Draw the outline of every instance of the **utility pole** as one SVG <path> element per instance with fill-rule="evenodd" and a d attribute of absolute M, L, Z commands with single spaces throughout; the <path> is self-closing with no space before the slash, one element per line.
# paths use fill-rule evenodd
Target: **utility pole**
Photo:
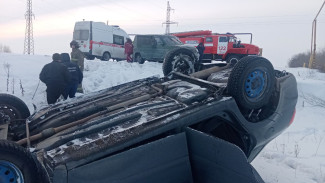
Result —
<path fill-rule="evenodd" d="M 309 62 L 309 68 L 312 69 L 310 68 L 315 68 L 317 64 L 315 59 L 316 55 L 316 32 L 317 18 L 325 4 L 325 0 L 324 1 L 324 2 L 321 7 L 314 20 L 313 19 L 312 27 L 312 31 L 311 48 L 311 54 Z"/>
<path fill-rule="evenodd" d="M 169 1 L 167 1 L 167 13 L 166 22 L 162 23 L 165 24 L 166 24 L 166 29 L 165 34 L 168 35 L 170 34 L 170 24 L 177 24 L 179 23 L 170 21 L 170 11 L 173 10 L 175 10 L 170 7 Z"/>
<path fill-rule="evenodd" d="M 25 36 L 24 47 L 24 54 L 34 54 L 34 48 L 33 31 L 33 27 L 32 18 L 35 17 L 33 13 L 32 12 L 32 0 L 27 0 L 27 10 L 25 14 L 26 22 Z"/>

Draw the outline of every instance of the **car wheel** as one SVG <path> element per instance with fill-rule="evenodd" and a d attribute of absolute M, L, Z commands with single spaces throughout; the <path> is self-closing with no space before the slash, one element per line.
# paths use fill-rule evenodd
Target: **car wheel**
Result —
<path fill-rule="evenodd" d="M 227 86 L 228 92 L 236 101 L 239 106 L 246 109 L 258 109 L 267 104 L 274 90 L 275 78 L 274 69 L 270 61 L 262 57 L 256 56 L 247 56 L 240 60 L 234 67 L 229 77 Z"/>
<path fill-rule="evenodd" d="M 169 73 L 173 71 L 182 73 L 188 75 L 194 72 L 195 72 L 194 65 L 195 60 L 191 51 L 182 49 L 177 49 L 179 50 L 174 50 L 169 52 L 166 56 L 163 63 L 163 72 L 165 76 L 169 74 Z"/>
<path fill-rule="evenodd" d="M 141 54 L 137 54 L 135 57 L 135 61 L 139 63 L 139 64 L 143 64 L 144 63 L 144 59 L 142 58 Z"/>
<path fill-rule="evenodd" d="M 48 183 L 49 181 L 48 177 L 44 169 L 33 154 L 32 154 L 24 148 L 16 144 L 16 143 L 5 140 L 0 140 L 0 155 L 1 153 L 0 162 L 0 182 L 3 183 L 40 183 L 40 182 L 44 183 Z"/>
<path fill-rule="evenodd" d="M 111 55 L 107 52 L 105 52 L 102 57 L 101 60 L 104 61 L 109 61 L 109 60 L 111 57 Z"/>
<path fill-rule="evenodd" d="M 236 55 L 232 55 L 228 57 L 226 61 L 229 65 L 230 63 L 230 66 L 234 67 L 232 66 L 236 65 L 236 62 L 237 64 L 240 59 L 240 57 Z"/>
<path fill-rule="evenodd" d="M 19 98 L 12 95 L 6 94 L 0 94 L 0 124 L 2 124 L 10 122 L 9 128 L 8 131 L 9 131 L 8 135 L 13 134 L 18 127 L 26 125 L 25 124 L 25 119 L 30 116 L 30 112 L 26 104 L 20 99 Z"/>
<path fill-rule="evenodd" d="M 95 58 L 95 56 L 91 55 L 89 55 L 85 58 L 88 60 L 94 60 Z"/>

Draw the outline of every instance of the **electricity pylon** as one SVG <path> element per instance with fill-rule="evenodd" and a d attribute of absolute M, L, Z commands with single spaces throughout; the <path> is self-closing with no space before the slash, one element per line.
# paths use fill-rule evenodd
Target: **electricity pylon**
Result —
<path fill-rule="evenodd" d="M 315 58 L 316 56 L 316 32 L 317 18 L 321 11 L 324 6 L 325 2 L 325 0 L 321 7 L 314 20 L 313 19 L 312 27 L 312 31 L 311 48 L 311 53 L 309 63 L 309 68 L 312 69 L 310 68 L 315 68 L 317 65 Z"/>
<path fill-rule="evenodd" d="M 167 3 L 167 11 L 166 22 L 162 23 L 165 24 L 166 24 L 166 29 L 165 33 L 166 35 L 170 34 L 170 25 L 173 24 L 177 24 L 179 23 L 170 21 L 170 11 L 173 10 L 175 10 L 170 7 L 169 0 Z"/>
<path fill-rule="evenodd" d="M 24 54 L 34 54 L 34 48 L 33 31 L 33 26 L 32 19 L 34 16 L 34 14 L 32 12 L 32 0 L 27 0 L 27 10 L 25 15 L 26 21 L 25 37 L 24 46 Z"/>

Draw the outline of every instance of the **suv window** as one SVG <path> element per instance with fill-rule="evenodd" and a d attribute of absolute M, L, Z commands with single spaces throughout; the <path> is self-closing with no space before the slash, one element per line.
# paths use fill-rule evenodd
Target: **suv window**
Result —
<path fill-rule="evenodd" d="M 137 39 L 137 45 L 140 47 L 151 47 L 152 43 L 152 36 L 138 36 Z"/>
<path fill-rule="evenodd" d="M 124 45 L 124 37 L 122 36 L 117 35 L 113 35 L 113 44 Z"/>
<path fill-rule="evenodd" d="M 73 34 L 73 39 L 76 40 L 88 40 L 89 38 L 89 30 L 75 30 Z"/>
<path fill-rule="evenodd" d="M 183 44 L 179 39 L 173 36 L 166 36 L 162 37 L 164 42 L 168 45 L 179 45 Z"/>
<path fill-rule="evenodd" d="M 157 45 L 163 45 L 163 42 L 160 37 L 154 37 L 155 41 L 156 41 Z"/>

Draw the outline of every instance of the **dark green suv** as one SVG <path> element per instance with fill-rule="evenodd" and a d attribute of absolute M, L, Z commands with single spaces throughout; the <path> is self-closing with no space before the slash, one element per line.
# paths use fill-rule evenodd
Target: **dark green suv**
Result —
<path fill-rule="evenodd" d="M 184 45 L 177 37 L 170 35 L 136 35 L 134 39 L 134 46 L 133 57 L 136 62 L 143 64 L 145 60 L 152 61 L 160 62 L 164 62 L 163 71 L 164 69 L 164 74 L 168 74 L 172 71 L 176 71 L 188 74 L 195 72 L 194 66 L 198 60 L 199 54 L 196 48 L 191 46 Z"/>

